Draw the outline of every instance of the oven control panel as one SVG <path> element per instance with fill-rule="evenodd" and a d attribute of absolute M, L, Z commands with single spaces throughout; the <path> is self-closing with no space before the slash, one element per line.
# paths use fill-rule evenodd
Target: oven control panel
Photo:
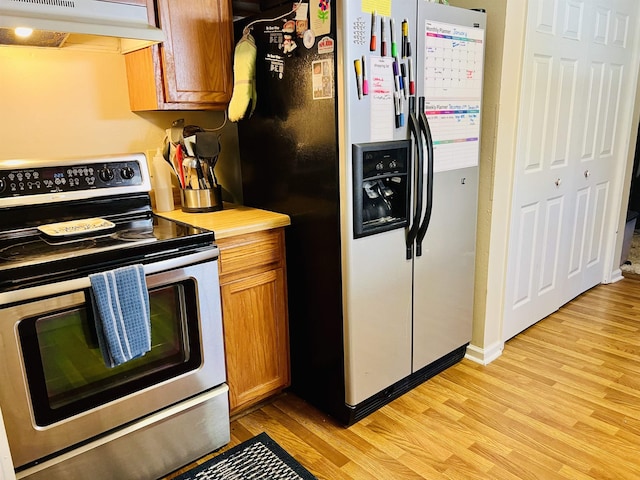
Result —
<path fill-rule="evenodd" d="M 36 166 L 24 168 L 0 169 L 0 198 L 46 194 L 55 194 L 69 192 L 78 192 L 86 190 L 107 189 L 119 187 L 126 187 L 143 185 L 143 177 L 140 164 L 136 159 L 110 162 L 90 162 L 70 165 L 48 166 Z"/>

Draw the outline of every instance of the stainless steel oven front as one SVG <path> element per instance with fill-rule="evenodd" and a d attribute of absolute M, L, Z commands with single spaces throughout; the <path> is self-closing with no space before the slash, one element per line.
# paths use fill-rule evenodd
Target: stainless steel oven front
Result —
<path fill-rule="evenodd" d="M 229 441 L 228 390 L 226 385 L 216 247 L 155 262 L 145 262 L 144 267 L 151 308 L 151 352 L 111 369 L 105 365 L 98 347 L 93 319 L 94 307 L 90 299 L 90 282 L 88 276 L 0 293 L 0 401 L 17 477 L 35 479 L 76 478 L 150 479 L 161 476 Z"/>

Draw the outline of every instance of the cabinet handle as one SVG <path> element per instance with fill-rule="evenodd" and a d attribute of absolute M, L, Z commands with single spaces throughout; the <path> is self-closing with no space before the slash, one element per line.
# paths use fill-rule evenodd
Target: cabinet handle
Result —
<path fill-rule="evenodd" d="M 584 175 L 585 179 L 586 178 L 590 177 L 591 174 L 589 170 L 585 170 Z"/>
<path fill-rule="evenodd" d="M 562 182 L 563 181 L 559 178 L 557 178 L 554 183 L 555 183 L 556 187 L 560 187 L 560 186 Z"/>

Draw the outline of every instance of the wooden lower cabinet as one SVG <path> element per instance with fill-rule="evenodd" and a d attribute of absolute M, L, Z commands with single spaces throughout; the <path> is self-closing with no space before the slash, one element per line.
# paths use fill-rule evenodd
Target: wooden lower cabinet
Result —
<path fill-rule="evenodd" d="M 290 385 L 289 346 L 284 241 L 284 232 L 282 228 L 270 230 L 217 240 L 220 251 L 219 266 L 227 375 L 229 388 L 231 414 L 237 413 L 280 391 Z"/>

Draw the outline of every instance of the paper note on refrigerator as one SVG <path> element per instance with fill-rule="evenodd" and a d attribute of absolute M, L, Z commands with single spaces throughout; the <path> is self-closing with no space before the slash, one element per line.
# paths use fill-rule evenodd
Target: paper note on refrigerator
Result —
<path fill-rule="evenodd" d="M 331 2 L 328 0 L 320 0 L 314 3 L 310 13 L 310 25 L 316 37 L 323 35 L 327 35 L 331 33 Z"/>
<path fill-rule="evenodd" d="M 376 12 L 376 14 L 389 17 L 391 14 L 391 0 L 361 0 L 361 8 L 363 12 L 367 13 Z"/>
<path fill-rule="evenodd" d="M 480 121 L 482 93 L 482 74 L 484 54 L 484 30 L 480 29 L 431 21 L 426 21 L 425 29 L 426 43 L 424 63 L 425 111 L 429 122 L 434 144 L 434 171 L 453 170 L 477 165 L 479 156 Z"/>
<path fill-rule="evenodd" d="M 385 141 L 393 138 L 395 117 L 394 102 L 394 84 L 393 61 L 393 57 L 370 57 L 370 83 L 369 87 L 371 103 L 370 130 L 371 134 L 370 141 Z"/>

